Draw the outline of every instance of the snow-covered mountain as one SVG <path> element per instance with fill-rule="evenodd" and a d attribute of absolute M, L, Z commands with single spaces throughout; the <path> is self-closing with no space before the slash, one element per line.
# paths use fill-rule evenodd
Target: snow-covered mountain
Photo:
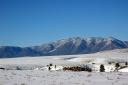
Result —
<path fill-rule="evenodd" d="M 73 37 L 75 38 L 71 38 L 59 40 L 54 42 L 49 42 L 51 43 L 44 44 L 40 46 L 26 47 L 21 47 L 5 46 L 1 46 L 0 49 L 0 58 L 13 57 L 30 56 L 42 56 L 57 55 L 61 55 L 78 54 L 82 54 L 93 53 L 106 50 L 120 49 L 124 48 L 128 48 L 128 41 L 122 41 L 112 37 L 105 38 L 97 37 L 82 38 L 78 37 Z"/>

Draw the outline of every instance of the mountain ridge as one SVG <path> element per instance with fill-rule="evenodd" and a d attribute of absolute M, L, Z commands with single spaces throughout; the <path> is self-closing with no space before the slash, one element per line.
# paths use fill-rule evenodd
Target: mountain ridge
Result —
<path fill-rule="evenodd" d="M 24 47 L 12 46 L 0 46 L 0 58 L 9 58 L 14 57 L 31 56 L 46 56 L 59 55 L 63 55 L 80 54 L 86 54 L 98 52 L 108 50 L 119 49 L 128 48 L 128 41 L 122 41 L 113 37 L 104 38 L 100 37 L 92 37 L 84 38 L 76 37 L 72 37 L 74 38 L 70 38 L 58 40 L 53 42 L 48 42 L 50 43 L 43 44 L 39 46 Z"/>

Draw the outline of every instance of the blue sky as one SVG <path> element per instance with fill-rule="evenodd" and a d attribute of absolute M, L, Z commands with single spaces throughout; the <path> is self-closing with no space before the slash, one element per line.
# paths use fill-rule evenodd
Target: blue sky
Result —
<path fill-rule="evenodd" d="M 128 40 L 128 0 L 0 0 L 0 45 L 27 46 L 38 45 L 52 41 L 65 38 L 78 36 L 81 37 L 105 37 L 112 36 L 118 38 L 122 40 Z"/>

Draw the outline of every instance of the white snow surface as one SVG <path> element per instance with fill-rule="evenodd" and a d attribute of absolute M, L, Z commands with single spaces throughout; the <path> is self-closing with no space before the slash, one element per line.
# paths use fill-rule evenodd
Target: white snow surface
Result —
<path fill-rule="evenodd" d="M 128 49 L 116 49 L 118 50 L 106 51 L 90 54 L 72 55 L 51 56 L 32 57 L 26 57 L 14 58 L 10 58 L 0 59 L 0 67 L 5 67 L 12 70 L 0 70 L 0 85 L 128 85 L 128 67 L 124 68 L 119 70 L 119 72 L 110 72 L 115 70 L 115 65 L 113 64 L 107 64 L 110 63 L 116 63 L 117 62 L 122 64 L 122 65 L 126 62 L 128 62 Z M 63 66 L 72 66 L 81 65 L 84 64 L 88 64 L 94 68 L 95 72 L 87 73 L 89 72 L 78 72 L 64 71 L 60 70 L 63 69 Z M 99 70 L 99 66 L 102 64 L 104 64 L 106 73 L 100 73 Z M 14 69 L 18 66 L 19 66 L 25 69 L 23 70 L 16 70 Z M 48 65 L 51 63 L 54 65 L 50 67 L 52 71 L 48 71 Z M 56 69 L 55 67 L 56 64 Z M 29 67 L 29 71 L 28 69 Z"/>
<path fill-rule="evenodd" d="M 126 68 L 120 69 L 119 72 L 128 72 L 128 67 Z"/>
<path fill-rule="evenodd" d="M 53 56 L 48 56 L 32 57 L 28 57 L 30 56 L 26 57 L 14 58 L 10 58 L 0 59 L 0 64 L 3 64 L 1 65 L 6 64 L 4 65 L 8 64 L 10 65 L 13 64 L 21 64 L 19 65 L 26 64 L 35 64 L 46 65 L 50 63 L 57 64 L 72 64 L 77 63 L 75 64 L 81 63 L 79 64 L 83 63 L 87 63 L 91 62 L 96 63 L 105 63 L 111 61 L 123 62 L 128 61 L 128 49 L 116 49 L 118 50 L 106 51 L 100 52 L 91 54 L 87 54 L 75 55 L 69 55 Z"/>
<path fill-rule="evenodd" d="M 0 85 L 128 85 L 128 73 L 96 73 L 80 72 L 64 72 L 58 71 L 60 72 L 52 71 L 54 72 L 46 71 L 29 71 L 31 70 L 23 71 L 11 71 L 13 70 L 6 71 L 2 71 L 1 69 L 0 74 Z"/>

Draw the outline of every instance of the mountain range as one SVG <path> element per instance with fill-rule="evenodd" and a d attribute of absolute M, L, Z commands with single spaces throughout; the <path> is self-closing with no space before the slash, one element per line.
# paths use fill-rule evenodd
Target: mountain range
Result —
<path fill-rule="evenodd" d="M 38 46 L 24 47 L 8 46 L 0 46 L 0 58 L 10 58 L 15 57 L 32 56 L 45 56 L 60 55 L 64 55 L 81 54 L 86 54 L 98 52 L 107 50 L 120 49 L 128 48 L 128 41 L 124 41 L 111 37 L 106 38 L 98 37 L 92 37 L 84 38 L 76 37 L 72 37 L 74 38 L 63 39 L 53 42 L 52 42 Z"/>

